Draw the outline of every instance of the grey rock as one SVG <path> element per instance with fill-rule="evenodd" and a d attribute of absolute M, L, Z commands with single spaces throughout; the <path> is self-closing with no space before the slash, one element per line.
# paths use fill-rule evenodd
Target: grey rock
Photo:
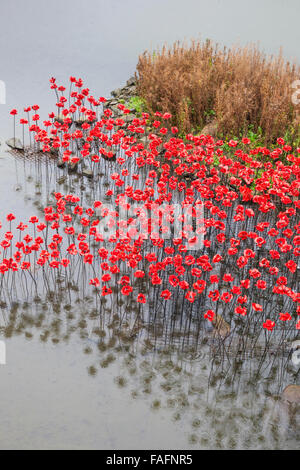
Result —
<path fill-rule="evenodd" d="M 213 137 L 214 139 L 217 135 L 217 121 L 215 120 L 208 124 L 202 129 L 201 134 L 205 135 L 209 135 Z"/>
<path fill-rule="evenodd" d="M 299 404 L 300 402 L 300 385 L 289 385 L 283 390 L 282 395 L 282 400 L 285 402 L 292 404 L 295 404 L 293 403 Z"/>
<path fill-rule="evenodd" d="M 12 138 L 8 140 L 7 139 L 6 143 L 10 148 L 18 150 L 23 150 L 23 145 L 21 141 L 17 138 Z"/>
<path fill-rule="evenodd" d="M 117 106 L 114 106 L 110 107 L 111 111 L 116 115 L 118 116 L 122 114 L 121 113 Z"/>
<path fill-rule="evenodd" d="M 120 97 L 118 98 L 122 99 L 121 98 L 125 100 L 129 100 L 132 97 L 136 95 L 136 93 L 135 92 L 131 92 L 131 90 L 124 90 L 124 91 Z"/>
<path fill-rule="evenodd" d="M 106 108 L 110 108 L 110 107 L 118 104 L 118 100 L 114 99 L 110 99 L 112 100 L 108 100 L 104 103 L 104 107 Z"/>
<path fill-rule="evenodd" d="M 58 114 L 60 115 L 56 115 L 54 118 L 54 121 L 61 123 L 59 124 L 63 124 L 63 122 L 64 116 L 62 114 Z"/>
<path fill-rule="evenodd" d="M 121 94 L 122 90 L 119 88 L 114 90 L 111 92 L 111 94 L 112 96 L 117 97 Z"/>
<path fill-rule="evenodd" d="M 70 127 L 72 125 L 72 119 L 70 115 L 64 116 L 63 114 L 59 114 L 54 117 L 54 121 L 55 121 L 63 125 L 66 118 L 70 118 L 71 120 L 70 124 L 69 122 L 68 125 Z"/>
<path fill-rule="evenodd" d="M 57 180 L 57 182 L 59 185 L 63 184 L 66 180 L 66 178 L 67 177 L 63 176 Z"/>
<path fill-rule="evenodd" d="M 88 119 L 83 117 L 81 117 L 75 120 L 75 124 L 79 127 L 83 126 L 81 125 L 88 122 Z"/>
<path fill-rule="evenodd" d="M 82 117 L 74 121 L 77 126 L 80 127 L 85 123 L 87 123 L 91 124 L 96 121 L 96 119 L 90 120 L 88 118 Z"/>
<path fill-rule="evenodd" d="M 132 86 L 128 91 L 130 95 L 131 96 L 137 95 L 136 94 L 137 90 L 136 86 Z"/>
<path fill-rule="evenodd" d="M 131 122 L 137 117 L 133 114 L 126 114 L 124 120 L 127 122 Z"/>
<path fill-rule="evenodd" d="M 136 84 L 136 80 L 134 76 L 133 76 L 129 78 L 126 83 L 127 86 L 132 86 Z"/>
<path fill-rule="evenodd" d="M 148 145 L 148 139 L 145 135 L 141 137 L 138 139 L 139 144 L 140 143 L 143 143 L 144 147 L 147 143 Z"/>
<path fill-rule="evenodd" d="M 70 162 L 68 164 L 68 171 L 69 173 L 76 172 L 78 167 L 78 163 L 74 163 Z"/>
<path fill-rule="evenodd" d="M 102 155 L 102 158 L 107 161 L 116 161 L 116 157 L 117 155 L 115 151 L 113 154 L 113 156 L 114 157 L 110 158 L 105 155 Z"/>

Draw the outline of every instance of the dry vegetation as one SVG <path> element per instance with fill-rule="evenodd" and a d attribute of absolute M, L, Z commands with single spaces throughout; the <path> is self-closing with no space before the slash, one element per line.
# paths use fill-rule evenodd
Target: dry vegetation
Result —
<path fill-rule="evenodd" d="M 276 57 L 266 57 L 255 45 L 242 48 L 222 49 L 208 40 L 204 43 L 193 41 L 190 45 L 177 43 L 171 48 L 163 47 L 161 51 L 151 53 L 147 52 L 140 56 L 137 67 L 138 77 L 138 93 L 145 101 L 149 111 L 167 111 L 173 113 L 173 124 L 177 125 L 181 131 L 198 131 L 211 121 L 216 118 L 219 136 L 228 137 L 246 135 L 251 128 L 254 133 L 261 132 L 265 143 L 272 143 L 277 137 L 288 135 L 290 141 L 296 141 L 300 136 L 299 106 L 293 105 L 291 98 L 293 91 L 290 84 L 296 79 L 300 79 L 300 67 L 284 60 L 281 54 Z"/>

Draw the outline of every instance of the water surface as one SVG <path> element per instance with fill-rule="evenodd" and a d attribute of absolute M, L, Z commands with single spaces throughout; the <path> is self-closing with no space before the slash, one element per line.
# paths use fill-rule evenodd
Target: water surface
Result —
<path fill-rule="evenodd" d="M 286 357 L 266 357 L 262 367 L 259 360 L 246 358 L 238 371 L 233 357 L 229 364 L 221 354 L 214 357 L 208 347 L 195 341 L 197 325 L 190 325 L 192 342 L 186 342 L 186 323 L 175 322 L 168 318 L 153 331 L 150 327 L 141 328 L 135 337 L 128 339 L 128 328 L 133 326 L 135 311 L 126 311 L 126 323 L 119 329 L 120 317 L 113 319 L 114 312 L 107 312 L 99 332 L 99 317 L 93 315 L 93 299 L 69 303 L 62 292 L 61 297 L 51 302 L 44 298 L 26 305 L 18 293 L 19 301 L 1 309 L 1 338 L 5 339 L 7 350 L 7 366 L 0 366 L 1 431 L 0 448 L 103 448 L 107 449 L 158 448 L 164 449 L 217 448 L 295 448 L 299 446 L 299 426 L 288 422 L 286 414 L 277 400 L 286 385 L 299 382 L 297 372 Z M 13 134 L 8 110 L 38 103 L 43 117 L 53 108 L 54 98 L 48 88 L 49 77 L 54 76 L 65 84 L 70 75 L 81 76 L 97 96 L 107 96 L 112 89 L 123 84 L 134 71 L 138 56 L 144 49 L 159 46 L 164 42 L 193 37 L 209 37 L 225 45 L 258 41 L 267 53 L 277 53 L 281 44 L 286 57 L 299 59 L 299 2 L 278 0 L 242 2 L 231 0 L 216 0 L 209 2 L 152 1 L 147 3 L 135 0 L 106 2 L 92 0 L 86 4 L 78 0 L 46 3 L 19 0 L 1 5 L 0 34 L 0 79 L 6 81 L 7 103 L 0 106 L 0 134 L 5 140 Z M 1 145 L 0 150 L 0 221 L 7 212 L 14 212 L 23 222 L 37 212 L 52 190 L 66 191 L 54 172 L 46 185 L 45 169 L 15 158 Z M 89 195 L 89 182 L 83 183 Z M 259 367 L 261 371 L 258 380 L 255 374 Z"/>

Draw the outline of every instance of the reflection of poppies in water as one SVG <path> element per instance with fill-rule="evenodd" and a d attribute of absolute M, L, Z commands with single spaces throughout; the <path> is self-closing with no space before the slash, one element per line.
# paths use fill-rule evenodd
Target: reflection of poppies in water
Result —
<path fill-rule="evenodd" d="M 93 297 L 81 296 L 79 292 L 71 291 L 71 303 L 67 303 L 63 289 L 57 289 L 56 294 L 45 299 L 37 299 L 31 304 L 13 304 L 10 309 L 3 309 L 2 331 L 6 337 L 22 334 L 29 340 L 33 337 L 39 336 L 41 342 L 63 343 L 71 340 L 72 336 L 78 337 L 84 354 L 90 358 L 89 375 L 100 382 L 103 369 L 111 369 L 116 387 L 122 388 L 136 401 L 146 401 L 154 414 L 162 410 L 176 423 L 184 422 L 183 446 L 190 445 L 206 448 L 266 448 L 286 445 L 290 438 L 293 442 L 297 435 L 297 414 L 295 409 L 289 418 L 289 411 L 278 397 L 287 384 L 295 380 L 297 373 L 289 356 L 289 345 L 284 349 L 266 349 L 260 344 L 248 351 L 246 344 L 243 350 L 236 337 L 232 339 L 231 348 L 226 347 L 226 343 L 215 338 L 210 330 L 205 330 L 199 321 L 175 315 L 166 318 L 163 311 L 157 312 L 155 320 L 152 312 L 141 312 L 137 309 L 113 312 L 104 298 L 100 314 L 93 306 Z"/>
<path fill-rule="evenodd" d="M 246 387 L 252 387 L 253 434 L 266 393 L 276 398 L 287 380 L 297 382 L 297 374 L 290 360 L 290 344 L 295 338 L 300 327 L 299 261 L 300 249 L 299 196 L 300 182 L 299 149 L 292 149 L 278 138 L 278 149 L 251 148 L 249 140 L 222 142 L 205 135 L 179 137 L 170 113 L 129 117 L 130 110 L 120 103 L 116 114 L 106 107 L 104 98 L 95 99 L 81 81 L 71 77 L 69 95 L 51 79 L 51 88 L 55 90 L 59 115 L 51 113 L 41 128 L 37 105 L 25 109 L 28 119 L 21 119 L 22 130 L 28 123 L 31 146 L 14 155 L 24 160 L 24 175 L 30 169 L 43 184 L 36 204 L 42 212 L 20 222 L 12 213 L 3 218 L 0 273 L 2 310 L 10 314 L 4 328 L 6 336 L 22 332 L 29 336 L 28 325 L 39 328 L 41 340 L 63 341 L 74 331 L 79 331 L 86 354 L 96 350 L 102 357 L 90 366 L 89 373 L 95 377 L 99 369 L 124 358 L 124 374 L 117 377 L 117 386 L 133 386 L 133 396 L 152 394 L 152 373 L 162 381 L 157 388 L 169 398 L 150 397 L 153 411 L 165 405 L 175 408 L 174 416 L 178 416 L 193 403 L 193 409 L 202 411 L 192 420 L 194 430 L 200 428 L 204 403 L 206 420 L 219 420 L 218 397 L 233 394 L 237 400 L 240 392 L 244 402 Z M 143 389 L 134 388 L 136 376 L 148 362 L 161 364 L 165 357 L 169 366 L 151 366 L 142 375 Z M 45 315 L 50 301 L 52 313 L 65 310 L 64 320 Z M 193 433 L 204 445 L 209 439 L 203 430 L 203 436 Z M 26 311 L 29 306 L 37 311 L 31 316 Z M 20 304 L 25 311 L 18 318 Z M 238 439 L 230 447 L 239 447 Z M 57 190 L 62 184 L 64 192 Z"/>

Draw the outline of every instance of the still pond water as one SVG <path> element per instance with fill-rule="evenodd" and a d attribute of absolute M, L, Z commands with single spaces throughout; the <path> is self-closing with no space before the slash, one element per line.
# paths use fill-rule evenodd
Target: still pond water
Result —
<path fill-rule="evenodd" d="M 90 298 L 79 299 L 71 306 L 61 291 L 61 296 L 53 302 L 43 300 L 26 304 L 21 302 L 1 311 L 1 339 L 5 338 L 7 364 L 0 366 L 0 392 L 1 414 L 0 448 L 76 448 L 132 449 L 155 448 L 159 449 L 226 448 L 297 448 L 299 444 L 299 428 L 295 419 L 290 422 L 277 399 L 286 385 L 299 382 L 294 368 L 287 357 L 267 357 L 258 380 L 254 381 L 255 373 L 262 365 L 254 358 L 245 358 L 241 372 L 235 378 L 224 357 L 214 357 L 206 346 L 196 342 L 185 345 L 186 325 L 173 323 L 170 319 L 159 320 L 157 329 L 142 327 L 133 338 L 114 328 L 121 319 L 113 312 L 106 312 L 106 318 L 95 317 Z M 48 77 L 54 76 L 66 82 L 70 74 L 81 76 L 96 95 L 108 95 L 110 90 L 123 84 L 134 71 L 138 53 L 167 41 L 198 36 L 209 37 L 227 45 L 239 41 L 243 43 L 258 38 L 267 52 L 276 52 L 281 44 L 287 56 L 297 58 L 298 29 L 290 26 L 296 19 L 297 2 L 265 1 L 263 7 L 261 2 L 251 1 L 251 8 L 240 9 L 241 2 L 230 1 L 194 2 L 148 2 L 129 1 L 89 2 L 89 9 L 80 1 L 51 2 L 51 7 L 42 8 L 40 3 L 33 0 L 27 2 L 7 2 L 2 8 L 0 23 L 1 79 L 5 81 L 7 90 L 7 105 L 0 105 L 0 133 L 5 141 L 12 133 L 8 112 L 13 107 L 21 107 L 38 102 L 42 115 L 53 109 L 53 98 L 48 88 Z M 53 189 L 64 191 L 63 184 L 55 172 L 45 185 L 43 163 L 37 168 L 33 161 L 25 163 L 8 153 L 3 142 L 0 148 L 0 197 L 1 215 L 11 212 L 24 221 L 37 212 Z M 134 317 L 131 312 L 123 312 L 125 330 L 133 327 Z M 82 192 L 89 192 L 89 182 L 84 182 Z M 198 15 L 187 13 L 196 8 Z"/>

